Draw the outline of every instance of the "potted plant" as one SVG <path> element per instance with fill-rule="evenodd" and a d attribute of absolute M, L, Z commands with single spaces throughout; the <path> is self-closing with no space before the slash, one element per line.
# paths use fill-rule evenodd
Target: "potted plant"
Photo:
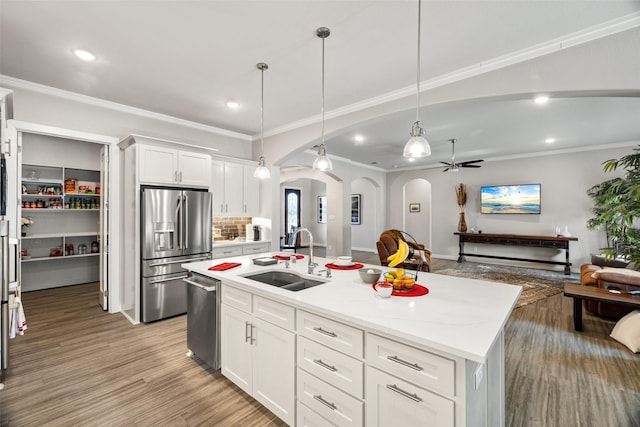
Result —
<path fill-rule="evenodd" d="M 30 225 L 34 224 L 34 220 L 30 217 L 22 217 L 21 220 L 21 234 L 23 237 L 26 236 L 26 230 Z"/>
<path fill-rule="evenodd" d="M 619 159 L 611 159 L 603 163 L 603 169 L 605 173 L 613 172 L 620 168 L 624 169 L 626 175 L 605 181 L 590 188 L 586 193 L 594 199 L 593 217 L 587 221 L 588 228 L 593 230 L 600 229 L 605 231 L 607 240 L 607 248 L 602 248 L 602 253 L 607 261 L 620 258 L 629 262 L 640 263 L 640 230 L 636 220 L 640 218 L 640 147 L 634 149 L 632 154 L 624 156 Z"/>

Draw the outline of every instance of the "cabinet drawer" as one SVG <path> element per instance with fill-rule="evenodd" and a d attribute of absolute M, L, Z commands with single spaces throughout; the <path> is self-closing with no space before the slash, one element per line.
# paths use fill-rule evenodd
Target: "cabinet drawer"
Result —
<path fill-rule="evenodd" d="M 442 397 L 367 365 L 366 370 L 366 418 L 368 427 L 401 426 L 448 427 L 454 427 L 454 402 Z"/>
<path fill-rule="evenodd" d="M 334 350 L 303 337 L 299 337 L 297 344 L 297 366 L 350 394 L 359 398 L 364 398 L 363 382 L 364 372 L 363 362 L 352 358 Z"/>
<path fill-rule="evenodd" d="M 296 427 L 336 427 L 336 425 L 330 422 L 309 408 L 305 405 L 297 401 L 296 410 Z"/>
<path fill-rule="evenodd" d="M 366 363 L 419 385 L 450 396 L 455 396 L 455 362 L 451 360 L 390 340 L 371 334 L 367 334 Z"/>
<path fill-rule="evenodd" d="M 269 252 L 269 244 L 265 243 L 264 244 L 260 244 L 246 245 L 242 247 L 242 251 L 244 255 L 251 254 Z"/>
<path fill-rule="evenodd" d="M 295 330 L 295 310 L 293 307 L 258 296 L 254 296 L 253 301 L 253 314 L 257 317 L 288 330 L 293 331 Z"/>
<path fill-rule="evenodd" d="M 311 409 L 334 424 L 342 426 L 363 426 L 363 413 L 364 407 L 363 402 L 318 379 L 305 371 L 297 369 L 297 396 L 298 400 Z"/>
<path fill-rule="evenodd" d="M 213 259 L 230 257 L 243 255 L 242 246 L 224 246 L 226 247 L 213 248 L 212 255 Z"/>
<path fill-rule="evenodd" d="M 225 286 L 223 282 L 222 291 L 222 302 L 226 304 L 240 309 L 248 313 L 252 313 L 252 294 L 248 292 L 229 286 Z"/>
<path fill-rule="evenodd" d="M 298 309 L 298 318 L 296 327 L 299 334 L 326 345 L 332 348 L 357 358 L 363 358 L 364 336 L 363 331 L 304 311 Z"/>

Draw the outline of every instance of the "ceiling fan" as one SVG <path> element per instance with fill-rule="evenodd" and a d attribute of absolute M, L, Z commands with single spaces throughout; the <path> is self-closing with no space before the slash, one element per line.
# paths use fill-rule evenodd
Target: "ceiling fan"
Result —
<path fill-rule="evenodd" d="M 485 161 L 483 160 L 475 160 L 456 163 L 454 159 L 455 143 L 458 140 L 454 139 L 448 139 L 452 144 L 452 157 L 450 163 L 442 162 L 441 163 L 447 166 L 443 171 L 444 172 L 450 171 L 451 172 L 457 172 L 459 168 L 463 167 L 474 168 L 478 168 L 482 166 L 474 164 Z"/>

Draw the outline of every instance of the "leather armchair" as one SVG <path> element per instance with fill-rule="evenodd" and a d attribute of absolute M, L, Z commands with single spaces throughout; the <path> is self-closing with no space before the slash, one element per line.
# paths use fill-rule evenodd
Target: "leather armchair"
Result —
<path fill-rule="evenodd" d="M 376 244 L 381 265 L 386 266 L 389 264 L 388 257 L 398 251 L 398 239 L 402 239 L 414 250 L 414 254 L 396 267 L 399 267 L 412 270 L 418 270 L 428 272 L 431 270 L 430 254 L 432 253 L 421 244 L 407 241 L 399 230 L 388 230 L 382 233 Z M 420 252 L 424 256 L 423 260 Z"/>
<path fill-rule="evenodd" d="M 581 273 L 581 285 L 588 286 L 594 286 L 607 289 L 613 285 L 623 291 L 640 290 L 640 273 L 629 267 L 625 268 L 608 268 L 604 269 L 600 266 L 591 264 L 583 264 L 580 269 Z M 622 317 L 633 310 L 634 308 L 602 302 L 586 300 L 583 303 L 584 308 L 591 313 L 604 317 L 618 319 Z"/>

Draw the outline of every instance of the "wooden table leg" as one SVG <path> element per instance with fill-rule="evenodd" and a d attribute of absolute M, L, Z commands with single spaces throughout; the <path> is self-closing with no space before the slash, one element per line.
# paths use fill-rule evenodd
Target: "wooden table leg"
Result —
<path fill-rule="evenodd" d="M 573 298 L 574 302 L 573 310 L 574 324 L 574 328 L 577 332 L 578 331 L 582 332 L 583 328 L 582 323 L 582 299 L 580 298 L 575 297 Z"/>

